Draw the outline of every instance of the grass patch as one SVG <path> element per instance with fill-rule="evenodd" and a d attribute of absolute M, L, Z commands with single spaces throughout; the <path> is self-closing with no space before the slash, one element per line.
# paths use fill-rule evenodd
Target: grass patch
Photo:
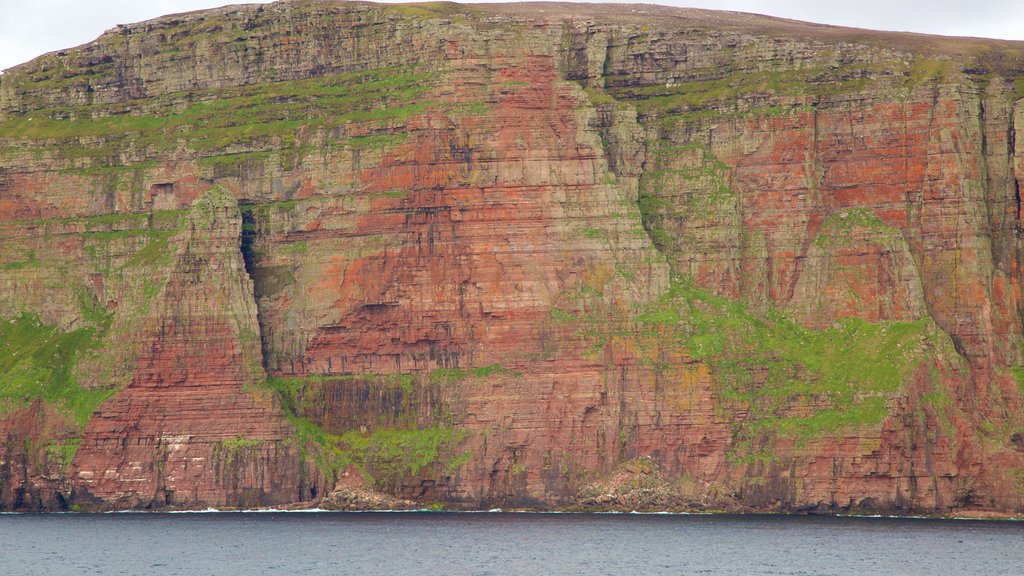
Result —
<path fill-rule="evenodd" d="M 761 93 L 777 95 L 798 95 L 827 96 L 835 94 L 859 92 L 869 86 L 884 71 L 848 67 L 835 71 L 822 69 L 776 70 L 748 72 L 723 69 L 715 72 L 716 77 L 642 86 L 629 85 L 630 78 L 609 77 L 609 85 L 604 91 L 617 100 L 627 100 L 634 104 L 640 116 L 657 116 L 718 107 L 726 103 L 737 103 L 742 95 Z"/>
<path fill-rule="evenodd" d="M 898 230 L 887 225 L 869 208 L 852 208 L 833 213 L 823 222 L 820 232 L 813 241 L 815 246 L 826 248 L 841 246 L 848 246 L 858 241 L 852 236 L 855 229 L 868 229 L 872 231 L 872 238 L 876 241 L 884 241 L 889 242 L 899 240 L 903 237 Z"/>
<path fill-rule="evenodd" d="M 8 409 L 25 405 L 39 398 L 54 405 L 82 428 L 97 407 L 114 393 L 114 389 L 92 390 L 79 387 L 73 373 L 76 360 L 81 353 L 96 348 L 96 329 L 85 328 L 63 333 L 54 326 L 43 324 L 35 314 L 23 314 L 17 317 L 0 319 L 0 404 Z"/>
<path fill-rule="evenodd" d="M 284 254 L 293 257 L 298 257 L 307 254 L 308 250 L 308 241 L 295 241 L 280 246 L 280 251 Z"/>
<path fill-rule="evenodd" d="M 264 219 L 269 218 L 273 212 L 283 213 L 291 210 L 300 204 L 303 200 L 287 200 L 281 201 L 262 203 L 248 203 L 239 205 L 240 211 L 245 215 L 250 215 Z"/>
<path fill-rule="evenodd" d="M 256 448 L 261 444 L 261 440 L 247 438 L 242 436 L 238 436 L 233 438 L 228 438 L 221 441 L 214 446 L 214 459 L 222 462 L 229 467 L 244 457 L 245 453 Z"/>
<path fill-rule="evenodd" d="M 220 444 L 223 448 L 230 450 L 238 450 L 248 448 L 253 448 L 259 446 L 261 442 L 259 440 L 246 438 L 241 436 L 236 437 L 223 440 Z"/>
<path fill-rule="evenodd" d="M 1010 373 L 1014 378 L 1016 382 L 1018 393 L 1022 396 L 1024 396 L 1024 367 L 1020 366 L 1014 366 L 1009 368 Z"/>
<path fill-rule="evenodd" d="M 474 378 L 485 378 L 495 374 L 505 374 L 517 377 L 522 376 L 522 373 L 505 368 L 499 364 L 492 364 L 492 365 L 467 369 L 457 368 L 447 368 L 435 369 L 428 374 L 429 381 L 433 383 L 452 384 Z"/>
<path fill-rule="evenodd" d="M 637 315 L 640 331 L 655 340 L 687 349 L 694 359 L 706 362 L 713 372 L 724 407 L 747 414 L 745 419 L 736 423 L 739 437 L 768 433 L 805 440 L 832 434 L 851 426 L 879 425 L 888 413 L 885 401 L 908 383 L 914 372 L 937 353 L 955 355 L 950 340 L 929 320 L 871 323 L 857 318 L 845 318 L 829 329 L 817 331 L 805 329 L 775 310 L 761 316 L 750 312 L 744 305 L 693 286 L 691 282 L 675 278 L 668 293 Z M 794 408 L 804 408 L 795 412 L 807 415 L 793 416 Z"/>
<path fill-rule="evenodd" d="M 102 303 L 96 301 L 90 293 L 85 288 L 78 288 L 75 291 L 79 304 L 79 310 L 84 320 L 104 330 L 110 325 L 113 315 Z"/>
<path fill-rule="evenodd" d="M 268 377 L 263 385 L 278 396 L 295 429 L 294 440 L 303 455 L 311 459 L 321 471 L 333 477 L 349 466 L 355 466 L 366 479 L 379 489 L 394 489 L 405 479 L 418 477 L 427 467 L 436 466 L 438 472 L 455 470 L 469 460 L 465 453 L 455 454 L 454 450 L 466 433 L 443 424 L 421 427 L 414 424 L 379 428 L 367 431 L 347 430 L 337 434 L 329 432 L 305 416 L 308 403 L 317 401 L 315 388 L 318 383 L 359 380 L 371 380 L 382 387 L 399 387 L 408 399 L 415 391 L 416 377 L 411 375 L 348 374 L 285 378 Z M 485 375 L 504 371 L 499 365 L 477 369 L 471 373 Z"/>
<path fill-rule="evenodd" d="M 24 260 L 10 262 L 0 265 L 0 271 L 14 271 L 38 266 L 39 262 L 36 258 L 36 255 L 34 251 L 29 251 L 26 255 L 26 259 Z"/>
<path fill-rule="evenodd" d="M 343 453 L 358 467 L 373 478 L 378 488 L 395 488 L 402 478 L 415 478 L 426 468 L 441 462 L 443 457 L 449 458 L 448 465 L 453 461 L 447 455 L 465 436 L 465 431 L 438 426 L 418 429 L 379 429 L 365 434 L 354 430 L 341 435 L 340 441 Z M 460 454 L 454 459 L 462 459 Z"/>
<path fill-rule="evenodd" d="M 1016 78 L 1013 83 L 1013 89 L 1010 95 L 1010 101 L 1015 102 L 1020 99 L 1024 98 L 1024 76 Z"/>
<path fill-rule="evenodd" d="M 66 468 L 73 460 L 81 443 L 81 438 L 68 438 L 58 442 L 47 444 L 45 449 L 47 460 L 62 469 Z"/>
<path fill-rule="evenodd" d="M 681 318 L 679 312 L 673 309 L 657 309 L 640 315 L 637 319 L 640 323 L 652 325 L 675 326 L 680 322 Z"/>
<path fill-rule="evenodd" d="M 145 246 L 130 256 L 126 261 L 124 267 L 154 266 L 166 261 L 171 256 L 169 244 L 170 239 L 177 234 L 177 230 L 161 230 L 148 233 L 149 240 Z"/>
<path fill-rule="evenodd" d="M 297 147 L 298 132 L 340 128 L 351 122 L 400 122 L 422 113 L 438 103 L 418 100 L 438 77 L 411 67 L 392 67 L 363 72 L 198 91 L 189 95 L 192 103 L 183 109 L 180 105 L 181 94 L 152 97 L 134 109 L 168 110 L 159 114 L 126 113 L 112 106 L 88 106 L 42 109 L 0 120 L 0 133 L 19 136 L 0 145 L 23 149 L 25 145 L 47 150 L 68 160 L 88 158 L 92 164 L 75 170 L 120 172 L 124 168 L 116 165 L 120 150 L 130 145 L 133 149 L 162 153 L 184 146 L 199 154 L 211 157 L 205 165 L 236 172 L 240 163 L 266 159 L 267 152 L 230 153 L 240 146 L 268 146 L 277 149 Z M 353 138 L 350 142 L 354 148 L 365 149 L 398 145 L 405 134 Z"/>

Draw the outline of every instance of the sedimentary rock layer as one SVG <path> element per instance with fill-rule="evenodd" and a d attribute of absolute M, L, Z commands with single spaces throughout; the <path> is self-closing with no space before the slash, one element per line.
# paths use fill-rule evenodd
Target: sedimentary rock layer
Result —
<path fill-rule="evenodd" d="M 416 5 L 288 1 L 183 14 L 116 28 L 85 46 L 39 57 L 0 76 L 0 505 L 12 509 L 247 506 L 320 503 L 345 507 L 403 505 L 847 511 L 1024 511 L 1020 181 L 1024 170 L 1017 124 L 1024 121 L 1024 47 L 1019 43 L 845 30 L 748 15 L 634 5 Z"/>

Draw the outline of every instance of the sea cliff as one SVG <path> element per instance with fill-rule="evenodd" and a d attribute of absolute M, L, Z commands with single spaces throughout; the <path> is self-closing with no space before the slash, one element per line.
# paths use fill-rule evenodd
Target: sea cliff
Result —
<path fill-rule="evenodd" d="M 40 57 L 0 75 L 0 510 L 85 510 L 284 506 L 722 510 L 789 512 L 1024 513 L 1024 353 L 1021 183 L 1024 173 L 1024 43 L 842 29 L 744 14 L 640 5 L 373 3 L 288 0 L 168 16 L 112 29 L 89 44 Z"/>

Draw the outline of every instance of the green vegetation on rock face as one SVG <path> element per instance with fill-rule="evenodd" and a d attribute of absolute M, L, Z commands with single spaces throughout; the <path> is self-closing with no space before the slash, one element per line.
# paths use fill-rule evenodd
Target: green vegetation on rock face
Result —
<path fill-rule="evenodd" d="M 947 80 L 957 73 L 955 61 L 923 58 L 881 61 L 870 64 L 863 62 L 838 66 L 817 64 L 808 67 L 753 70 L 724 66 L 686 71 L 692 77 L 680 81 L 637 86 L 632 76 L 607 76 L 606 94 L 618 101 L 629 101 L 643 117 L 661 117 L 670 124 L 691 123 L 702 118 L 720 121 L 738 117 L 772 116 L 796 111 L 791 106 L 763 105 L 765 94 L 775 98 L 805 97 L 819 99 L 845 94 L 851 94 L 882 86 L 905 92 L 926 84 Z M 759 101 L 756 105 L 747 104 L 744 100 Z"/>
<path fill-rule="evenodd" d="M 300 130 L 308 132 L 340 127 L 350 123 L 377 123 L 400 122 L 435 105 L 419 98 L 429 87 L 435 75 L 411 68 L 384 68 L 370 71 L 226 88 L 192 93 L 157 96 L 135 103 L 134 110 L 156 110 L 160 112 L 126 113 L 115 106 L 86 106 L 35 110 L 24 116 L 10 116 L 0 121 L 0 134 L 10 135 L 0 141 L 0 152 L 7 148 L 22 148 L 26 143 L 70 160 L 87 158 L 93 161 L 89 170 L 122 170 L 108 165 L 118 164 L 121 152 L 129 149 L 146 153 L 170 152 L 183 146 L 228 169 L 260 152 L 249 152 L 235 159 L 232 148 L 257 145 L 277 150 L 295 146 Z M 370 135 L 351 138 L 352 148 L 365 149 L 392 146 L 401 142 L 402 135 Z"/>
<path fill-rule="evenodd" d="M 659 298 L 627 315 L 600 305 L 597 297 L 590 297 L 578 311 L 557 308 L 552 311 L 552 322 L 561 326 L 573 326 L 581 348 L 599 356 L 608 346 L 635 347 L 641 362 L 657 372 L 674 369 L 665 359 L 681 350 L 710 368 L 720 407 L 733 427 L 732 457 L 740 462 L 772 457 L 770 447 L 773 440 L 787 438 L 800 444 L 861 426 L 879 427 L 893 408 L 890 401 L 906 392 L 913 378 L 924 377 L 936 385 L 934 367 L 961 368 L 951 339 L 930 320 L 875 322 L 845 317 L 826 330 L 808 330 L 776 310 L 755 313 L 744 304 L 698 288 L 687 277 L 675 276 L 667 292 Z M 944 394 L 941 388 L 935 388 L 935 399 Z"/>
<path fill-rule="evenodd" d="M 53 303 L 48 317 L 64 318 L 71 329 L 49 324 L 31 310 L 40 309 L 38 294 L 13 294 L 14 309 L 26 311 L 17 316 L 0 318 L 0 413 L 24 409 L 40 400 L 51 420 L 30 439 L 35 465 L 47 465 L 51 474 L 64 469 L 72 462 L 89 419 L 96 409 L 129 381 L 130 342 L 162 287 L 170 252 L 170 239 L 178 232 L 189 210 L 40 219 L 13 223 L 33 226 L 43 239 L 20 260 L 18 266 L 7 266 L 0 270 L 10 276 L 24 275 L 25 282 L 36 282 L 39 276 L 59 278 L 63 291 L 52 296 L 61 300 Z M 72 238 L 81 248 L 81 252 L 55 252 L 52 246 L 56 238 Z M 103 289 L 97 290 L 85 274 L 101 275 Z M 108 307 L 108 297 L 117 293 L 118 307 Z"/>
<path fill-rule="evenodd" d="M 260 446 L 261 441 L 240 436 L 223 440 L 214 446 L 214 460 L 222 462 L 226 465 L 230 466 L 245 456 L 246 452 L 253 450 Z"/>
<path fill-rule="evenodd" d="M 1014 366 L 1009 369 L 1014 378 L 1016 382 L 1019 394 L 1024 398 L 1024 367 L 1018 366 Z"/>
<path fill-rule="evenodd" d="M 887 225 L 869 208 L 852 208 L 831 214 L 822 224 L 821 231 L 813 242 L 815 246 L 826 248 L 834 246 L 847 246 L 856 241 L 852 234 L 855 229 L 866 229 L 872 231 L 872 241 L 889 243 L 902 239 L 900 231 Z"/>
<path fill-rule="evenodd" d="M 14 318 L 0 318 L 0 411 L 26 405 L 38 398 L 55 406 L 80 427 L 85 425 L 94 410 L 112 394 L 114 390 L 90 390 L 79 387 L 74 374 L 75 363 L 82 352 L 96 346 L 95 329 L 87 328 L 64 332 L 53 326 L 44 324 L 34 314 L 23 314 Z"/>
<path fill-rule="evenodd" d="M 68 438 L 62 441 L 46 445 L 46 451 L 47 459 L 62 469 L 66 468 L 72 461 L 81 443 L 81 438 Z"/>
<path fill-rule="evenodd" d="M 731 72 L 720 70 L 716 72 L 717 78 L 636 87 L 628 85 L 619 86 L 616 77 L 609 77 L 607 92 L 617 100 L 628 100 L 635 105 L 639 114 L 646 116 L 670 114 L 682 114 L 724 104 L 734 104 L 741 96 L 758 93 L 785 96 L 801 95 L 820 96 L 864 90 L 873 80 L 868 72 L 850 78 L 850 70 L 843 70 L 845 78 L 826 70 L 777 70 L 753 72 Z M 751 115 L 771 115 L 784 112 L 784 110 L 767 108 L 760 112 L 756 109 L 744 113 Z"/>
<path fill-rule="evenodd" d="M 666 256 L 674 275 L 669 291 L 628 318 L 589 303 L 583 315 L 556 309 L 551 316 L 563 324 L 578 324 L 578 336 L 593 343 L 590 350 L 600 350 L 610 342 L 624 343 L 633 338 L 656 371 L 668 367 L 660 358 L 679 349 L 710 367 L 720 409 L 731 423 L 734 442 L 731 457 L 740 461 L 772 459 L 771 442 L 785 438 L 801 444 L 851 428 L 881 425 L 895 407 L 893 400 L 906 392 L 912 380 L 937 366 L 956 367 L 959 359 L 948 336 L 930 320 L 873 323 L 845 317 L 826 330 L 808 330 L 777 310 L 755 312 L 742 303 L 696 287 L 686 271 L 687 250 L 700 250 L 708 238 L 689 234 L 705 234 L 713 225 L 727 233 L 738 208 L 738 197 L 729 187 L 729 166 L 719 160 L 700 138 L 684 143 L 653 140 L 648 142 L 650 168 L 640 177 L 638 205 L 644 227 L 657 250 Z M 793 90 L 821 95 L 814 87 L 800 88 L 783 83 L 778 72 L 669 86 L 609 88 L 607 92 L 619 99 L 628 99 L 642 112 L 666 122 L 705 113 L 709 122 L 721 115 L 712 103 L 750 90 Z M 857 234 L 869 234 L 875 242 L 903 243 L 900 232 L 881 221 L 871 210 L 854 208 L 835 213 L 824 222 L 813 244 L 818 250 L 859 242 Z M 784 109 L 756 108 L 751 113 L 773 115 L 793 112 Z M 832 89 L 855 90 L 862 86 L 860 81 L 833 85 Z M 671 125 L 666 133 L 689 138 L 686 131 Z M 639 338 L 620 326 L 639 323 Z M 700 225 L 687 226 L 692 219 Z"/>
<path fill-rule="evenodd" d="M 240 436 L 224 440 L 220 443 L 223 448 L 230 450 L 239 450 L 259 446 L 260 442 L 259 440 L 251 439 Z"/>
<path fill-rule="evenodd" d="M 429 373 L 428 378 L 430 382 L 449 383 L 447 384 L 463 381 L 474 377 L 479 378 L 487 377 L 493 374 L 508 374 L 517 377 L 523 374 L 505 368 L 499 364 L 493 364 L 470 369 L 450 368 L 435 369 Z"/>
<path fill-rule="evenodd" d="M 1013 89 L 1011 93 L 1009 98 L 1011 102 L 1014 102 L 1023 98 L 1024 98 L 1024 77 L 1021 77 L 1014 80 Z"/>
<path fill-rule="evenodd" d="M 379 487 L 395 487 L 404 479 L 414 479 L 425 468 L 439 463 L 449 464 L 461 458 L 452 452 L 465 436 L 465 431 L 443 426 L 424 428 L 398 429 L 379 429 L 365 433 L 353 430 L 341 435 L 340 442 L 342 452 L 361 470 L 372 478 Z M 450 466 L 445 464 L 443 472 L 447 472 Z"/>
<path fill-rule="evenodd" d="M 718 222 L 738 213 L 739 195 L 730 187 L 728 178 L 729 166 L 716 157 L 708 147 L 700 143 L 681 145 L 651 142 L 649 146 L 652 164 L 657 168 L 645 170 L 640 179 L 638 205 L 642 223 L 656 248 L 671 260 L 689 244 L 693 232 L 688 232 L 688 227 L 679 225 L 692 220 Z M 728 233 L 728 225 L 724 223 L 719 227 Z"/>
<path fill-rule="evenodd" d="M 458 15 L 466 15 L 473 12 L 473 8 L 467 5 L 454 2 L 442 2 L 421 2 L 405 4 L 391 5 L 385 5 L 380 7 L 388 12 L 399 14 L 406 17 L 418 17 L 427 18 L 450 17 Z"/>
<path fill-rule="evenodd" d="M 419 377 L 399 374 L 383 375 L 374 374 L 315 376 L 292 378 L 268 377 L 263 386 L 275 392 L 295 429 L 294 441 L 304 455 L 312 460 L 324 474 L 334 478 L 347 467 L 354 466 L 374 488 L 395 489 L 405 480 L 415 481 L 425 469 L 432 469 L 434 474 L 452 474 L 469 460 L 468 453 L 456 451 L 466 432 L 452 427 L 445 413 L 436 414 L 437 421 L 423 426 L 410 404 L 417 387 L 442 380 L 484 377 L 504 370 L 499 365 L 465 371 L 436 371 Z M 381 394 L 387 391 L 397 394 L 401 404 L 395 425 L 379 425 L 369 429 L 352 429 L 331 433 L 305 415 L 317 405 L 322 386 L 339 383 L 369 386 Z"/>
<path fill-rule="evenodd" d="M 9 262 L 4 264 L 0 264 L 0 271 L 10 271 L 19 270 L 30 267 L 36 266 L 39 264 L 34 251 L 31 251 L 25 255 L 25 259 Z"/>
<path fill-rule="evenodd" d="M 649 327 L 649 334 L 687 349 L 693 358 L 710 364 L 725 410 L 748 413 L 735 423 L 737 440 L 753 440 L 764 433 L 803 440 L 820 437 L 852 426 L 878 426 L 889 413 L 887 402 L 909 383 L 915 372 L 936 359 L 943 361 L 957 357 L 950 339 L 930 320 L 871 323 L 857 318 L 846 318 L 824 331 L 807 330 L 775 310 L 763 315 L 753 314 L 744 305 L 697 288 L 687 281 L 678 279 L 661 299 L 644 310 L 637 321 Z"/>

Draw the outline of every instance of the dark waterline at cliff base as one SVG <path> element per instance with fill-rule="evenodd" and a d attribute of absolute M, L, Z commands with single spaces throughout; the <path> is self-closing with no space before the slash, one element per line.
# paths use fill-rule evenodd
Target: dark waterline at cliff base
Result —
<path fill-rule="evenodd" d="M 362 513 L 291 514 L 187 513 L 181 514 L 57 515 L 0 517 L 0 537 L 5 543 L 0 573 L 25 575 L 146 574 L 154 575 L 361 574 L 531 575 L 536 574 L 706 574 L 711 575 L 1024 574 L 1024 524 L 1011 522 L 868 518 L 538 514 Z"/>

